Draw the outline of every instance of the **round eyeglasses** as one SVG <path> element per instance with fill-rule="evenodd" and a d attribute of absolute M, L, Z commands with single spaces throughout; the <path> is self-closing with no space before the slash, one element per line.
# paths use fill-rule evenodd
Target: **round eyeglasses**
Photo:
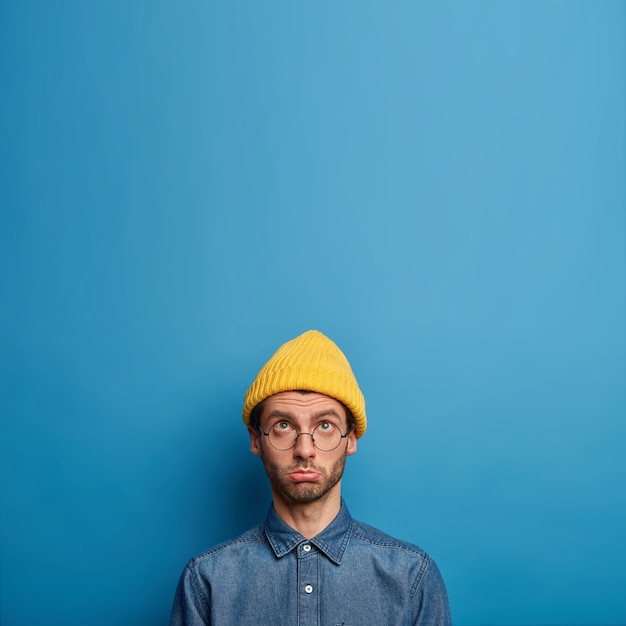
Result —
<path fill-rule="evenodd" d="M 348 433 L 342 434 L 338 426 L 333 423 L 328 421 L 324 421 L 320 423 L 314 428 L 312 432 L 298 432 L 296 428 L 288 421 L 282 420 L 275 423 L 270 427 L 269 432 L 265 432 L 259 425 L 259 430 L 263 435 L 267 436 L 270 444 L 276 449 L 280 451 L 285 451 L 295 447 L 298 439 L 302 435 L 311 435 L 313 446 L 321 451 L 329 452 L 335 450 L 340 444 L 342 440 L 347 437 Z"/>

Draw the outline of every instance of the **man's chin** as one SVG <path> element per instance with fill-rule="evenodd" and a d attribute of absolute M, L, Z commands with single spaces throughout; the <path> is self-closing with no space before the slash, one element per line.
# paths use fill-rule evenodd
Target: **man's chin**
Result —
<path fill-rule="evenodd" d="M 285 485 L 281 486 L 280 491 L 291 501 L 295 503 L 308 503 L 317 501 L 325 495 L 329 490 L 320 485 L 316 485 L 307 483 L 297 483 L 299 484 Z"/>
<path fill-rule="evenodd" d="M 341 480 L 345 464 L 345 456 L 336 461 L 330 472 L 325 472 L 321 469 L 315 471 L 321 474 L 317 481 L 307 481 L 295 482 L 288 477 L 294 468 L 282 469 L 262 455 L 264 466 L 274 490 L 282 495 L 285 500 L 297 504 L 304 504 L 318 501 L 328 494 Z"/>

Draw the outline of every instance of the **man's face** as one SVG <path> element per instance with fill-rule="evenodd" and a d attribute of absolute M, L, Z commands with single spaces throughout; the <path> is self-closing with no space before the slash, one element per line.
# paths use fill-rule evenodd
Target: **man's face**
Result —
<path fill-rule="evenodd" d="M 287 503 L 307 503 L 325 498 L 329 494 L 339 490 L 346 457 L 356 452 L 356 437 L 353 430 L 344 438 L 336 449 L 329 452 L 321 451 L 314 446 L 310 434 L 319 424 L 323 428 L 328 428 L 327 422 L 335 426 L 345 435 L 348 428 L 345 408 L 340 402 L 323 394 L 289 391 L 276 394 L 265 400 L 260 418 L 260 426 L 266 434 L 276 424 L 281 428 L 294 427 L 297 432 L 303 434 L 297 438 L 296 444 L 292 449 L 281 451 L 276 449 L 270 444 L 268 437 L 250 428 L 251 450 L 254 454 L 260 456 L 271 484 L 273 496 Z"/>

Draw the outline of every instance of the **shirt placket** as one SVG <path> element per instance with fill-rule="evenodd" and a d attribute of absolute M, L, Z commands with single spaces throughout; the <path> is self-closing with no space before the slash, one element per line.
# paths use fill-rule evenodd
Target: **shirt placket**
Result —
<path fill-rule="evenodd" d="M 298 626 L 319 626 L 319 561 L 320 555 L 316 548 L 308 542 L 304 542 L 297 547 L 298 570 L 297 580 L 298 588 Z"/>

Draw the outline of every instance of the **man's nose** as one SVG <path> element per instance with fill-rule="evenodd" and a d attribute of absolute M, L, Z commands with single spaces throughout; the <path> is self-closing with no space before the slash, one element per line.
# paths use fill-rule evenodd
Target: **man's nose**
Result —
<path fill-rule="evenodd" d="M 312 433 L 302 432 L 297 434 L 296 443 L 294 449 L 294 455 L 303 458 L 309 458 L 315 456 L 316 450 Z"/>

